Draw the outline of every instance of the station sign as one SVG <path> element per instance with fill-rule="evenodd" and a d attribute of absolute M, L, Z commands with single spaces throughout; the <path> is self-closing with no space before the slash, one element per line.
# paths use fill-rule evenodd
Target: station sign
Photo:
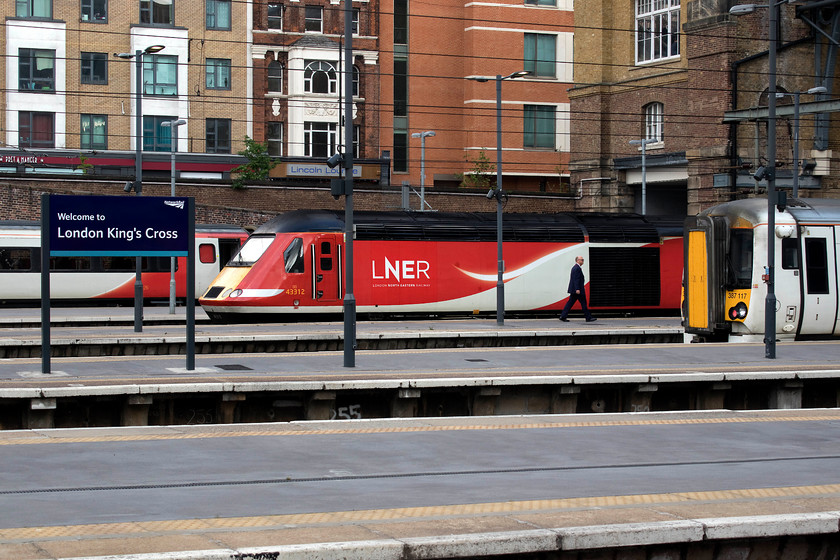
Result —
<path fill-rule="evenodd" d="M 56 256 L 187 256 L 191 242 L 190 235 L 189 203 L 187 197 L 100 196 L 49 195 L 49 208 L 48 213 L 50 254 Z"/>

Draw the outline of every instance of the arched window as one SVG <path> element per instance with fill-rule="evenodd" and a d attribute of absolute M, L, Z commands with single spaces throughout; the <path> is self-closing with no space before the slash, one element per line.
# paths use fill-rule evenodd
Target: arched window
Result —
<path fill-rule="evenodd" d="M 656 142 L 662 142 L 664 138 L 663 132 L 664 122 L 664 104 L 657 102 L 653 102 L 644 106 L 644 139 L 648 140 L 652 140 Z"/>
<path fill-rule="evenodd" d="M 273 61 L 268 64 L 267 75 L 268 79 L 267 88 L 268 92 L 282 93 L 283 65 L 277 61 Z"/>
<path fill-rule="evenodd" d="M 308 93 L 331 93 L 333 94 L 337 92 L 337 74 L 333 65 L 325 61 L 309 61 L 305 67 L 304 80 L 304 91 Z"/>
<path fill-rule="evenodd" d="M 353 85 L 352 94 L 354 96 L 359 96 L 360 88 L 360 72 L 358 66 L 353 66 L 353 77 L 352 81 Z"/>

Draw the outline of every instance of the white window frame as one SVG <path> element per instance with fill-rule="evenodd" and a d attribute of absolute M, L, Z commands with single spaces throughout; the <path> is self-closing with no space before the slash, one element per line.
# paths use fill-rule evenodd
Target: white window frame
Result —
<path fill-rule="evenodd" d="M 680 57 L 680 0 L 635 0 L 635 50 L 636 64 L 641 64 Z"/>
<path fill-rule="evenodd" d="M 657 102 L 653 102 L 643 106 L 644 116 L 644 139 L 656 143 L 660 143 L 664 141 L 664 104 Z"/>

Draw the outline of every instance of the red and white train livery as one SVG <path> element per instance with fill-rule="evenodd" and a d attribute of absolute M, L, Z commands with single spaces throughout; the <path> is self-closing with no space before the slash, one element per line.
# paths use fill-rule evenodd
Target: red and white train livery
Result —
<path fill-rule="evenodd" d="M 557 312 L 565 304 L 568 276 L 576 254 L 585 256 L 589 299 L 592 309 L 619 310 L 678 311 L 680 307 L 683 218 L 647 218 L 629 214 L 505 214 L 503 228 L 505 307 L 508 312 Z M 357 212 L 354 216 L 356 235 L 354 245 L 354 291 L 358 313 L 379 315 L 495 313 L 497 272 L 496 215 L 488 214 L 421 212 Z M 281 214 L 258 228 L 198 300 L 211 318 L 232 321 L 251 320 L 267 316 L 341 313 L 344 294 L 344 213 L 339 211 L 301 210 Z"/>
<path fill-rule="evenodd" d="M 133 301 L 134 287 L 136 272 L 136 257 L 52 256 L 50 260 L 51 280 L 51 301 L 80 303 Z M 33 304 L 41 301 L 41 224 L 36 221 L 1 221 L 0 226 L 0 303 L 7 305 Z M 230 257 L 238 251 L 249 232 L 239 227 L 226 225 L 196 225 L 195 236 L 196 274 L 196 295 L 204 292 Z M 168 300 L 170 288 L 170 257 L 142 257 L 142 277 L 144 299 Z M 176 262 L 176 298 L 186 298 L 186 257 L 177 257 Z"/>

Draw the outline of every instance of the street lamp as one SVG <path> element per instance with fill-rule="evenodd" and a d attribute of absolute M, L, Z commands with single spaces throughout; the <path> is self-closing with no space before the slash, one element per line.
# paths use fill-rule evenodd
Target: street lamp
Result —
<path fill-rule="evenodd" d="M 126 53 L 113 54 L 117 57 L 123 59 L 134 59 L 135 67 L 135 93 L 136 97 L 135 122 L 135 179 L 133 187 L 137 196 L 142 196 L 142 96 L 143 92 L 142 83 L 142 57 L 146 54 L 151 54 L 159 52 L 165 48 L 163 45 L 151 45 L 142 50 L 138 49 L 134 54 Z M 137 256 L 136 261 L 135 292 L 135 307 L 134 328 L 135 332 L 142 332 L 143 287 L 142 282 L 142 257 Z M 129 182 L 126 186 L 126 192 L 130 192 L 132 186 Z"/>
<path fill-rule="evenodd" d="M 488 198 L 496 198 L 497 202 L 497 284 L 497 325 L 504 325 L 504 285 L 503 276 L 504 272 L 503 249 L 503 222 L 502 218 L 503 212 L 502 203 L 504 194 L 502 188 L 502 155 L 501 96 L 502 80 L 514 79 L 530 75 L 531 71 L 518 71 L 506 76 L 497 75 L 495 78 L 496 82 L 496 109 L 497 163 L 497 180 L 495 189 L 488 192 Z M 486 77 L 468 77 L 467 79 L 480 82 L 487 82 L 494 78 Z"/>
<path fill-rule="evenodd" d="M 177 141 L 178 135 L 177 131 L 179 126 L 186 124 L 186 120 L 182 119 L 164 121 L 160 126 L 171 128 L 171 183 L 170 196 L 175 197 L 176 163 Z M 170 315 L 175 313 L 176 288 L 175 275 L 175 271 L 176 257 L 172 256 L 170 259 L 170 290 L 169 311 Z"/>
<path fill-rule="evenodd" d="M 797 199 L 799 187 L 799 168 L 800 164 L 799 157 L 799 118 L 800 96 L 802 92 L 797 91 L 793 93 L 777 93 L 777 98 L 781 98 L 787 95 L 792 95 L 794 98 L 794 139 L 793 172 L 793 178 L 792 197 Z M 827 89 L 822 86 L 819 86 L 808 89 L 805 93 L 810 95 L 826 93 Z"/>
<path fill-rule="evenodd" d="M 646 145 L 658 142 L 656 139 L 641 139 L 639 140 L 630 140 L 630 145 L 640 145 L 641 147 L 642 158 L 641 163 L 642 176 L 641 181 L 641 214 L 646 216 Z"/>
<path fill-rule="evenodd" d="M 425 185 L 425 139 L 428 137 L 432 137 L 436 135 L 435 131 L 427 131 L 423 132 L 412 133 L 412 138 L 421 138 L 421 206 L 420 210 L 425 211 L 425 193 L 424 189 Z"/>
<path fill-rule="evenodd" d="M 776 306 L 777 302 L 775 294 L 775 219 L 777 196 L 775 188 L 776 156 L 776 58 L 778 45 L 777 24 L 779 17 L 779 6 L 789 1 L 776 2 L 768 0 L 767 8 L 769 9 L 768 26 L 769 47 L 768 52 L 768 72 L 769 76 L 768 103 L 767 164 L 766 168 L 768 225 L 767 230 L 767 292 L 765 300 L 765 358 L 776 359 Z M 754 4 L 744 4 L 730 7 L 730 14 L 737 15 L 749 14 L 761 6 Z"/>

